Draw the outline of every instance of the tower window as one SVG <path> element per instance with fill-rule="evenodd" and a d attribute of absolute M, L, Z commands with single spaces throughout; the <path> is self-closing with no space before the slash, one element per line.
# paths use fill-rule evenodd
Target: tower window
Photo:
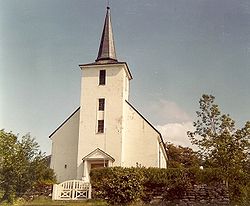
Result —
<path fill-rule="evenodd" d="M 105 85 L 106 81 L 106 70 L 100 70 L 99 77 L 99 85 Z"/>
<path fill-rule="evenodd" d="M 98 120 L 98 133 L 104 133 L 104 120 Z"/>
<path fill-rule="evenodd" d="M 105 100 L 106 99 L 102 98 L 100 99 L 99 100 L 99 111 L 104 111 L 105 104 Z"/>

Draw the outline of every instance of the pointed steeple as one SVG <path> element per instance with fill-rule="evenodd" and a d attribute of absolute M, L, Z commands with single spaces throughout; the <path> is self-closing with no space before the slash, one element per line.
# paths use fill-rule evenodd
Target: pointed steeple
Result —
<path fill-rule="evenodd" d="M 110 7 L 107 7 L 107 10 L 104 25 L 101 40 L 99 48 L 98 56 L 96 60 L 96 62 L 103 62 L 108 63 L 117 62 L 113 35 L 111 22 Z"/>

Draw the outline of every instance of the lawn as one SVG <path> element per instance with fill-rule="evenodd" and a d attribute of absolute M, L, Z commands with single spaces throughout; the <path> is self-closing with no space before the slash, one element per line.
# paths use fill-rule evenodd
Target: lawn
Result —
<path fill-rule="evenodd" d="M 21 199 L 18 200 L 14 202 L 13 206 L 105 206 L 109 205 L 105 202 L 100 200 L 94 200 L 76 201 L 52 201 L 50 198 L 40 197 L 30 201 L 25 201 Z M 11 205 L 6 203 L 2 203 L 1 206 L 11 206 Z"/>
<path fill-rule="evenodd" d="M 22 199 L 20 199 L 14 202 L 14 204 L 10 204 L 4 203 L 0 204 L 0 206 L 108 206 L 108 205 L 105 201 L 99 200 L 94 200 L 76 201 L 52 201 L 50 198 L 40 197 L 30 201 L 25 201 Z M 135 203 L 130 205 L 128 206 L 142 206 L 142 204 L 138 203 Z"/>

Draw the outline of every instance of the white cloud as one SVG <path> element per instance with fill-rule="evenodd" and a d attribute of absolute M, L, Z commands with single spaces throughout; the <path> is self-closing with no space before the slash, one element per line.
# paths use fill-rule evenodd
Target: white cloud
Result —
<path fill-rule="evenodd" d="M 191 119 L 189 115 L 181 108 L 174 102 L 165 100 L 159 100 L 161 101 L 153 102 L 152 102 L 148 108 L 148 111 L 152 114 L 154 114 L 154 117 L 158 119 L 154 122 L 158 122 L 158 124 L 164 124 L 167 122 L 178 122 L 178 123 L 191 121 Z"/>
<path fill-rule="evenodd" d="M 194 131 L 193 123 L 190 121 L 187 122 L 179 123 L 170 123 L 163 125 L 156 126 L 156 127 L 161 133 L 165 142 L 170 142 L 176 145 L 182 145 L 180 146 L 190 147 L 194 149 L 195 149 L 194 145 L 193 147 L 187 135 L 187 131 Z"/>
<path fill-rule="evenodd" d="M 159 130 L 162 135 L 165 142 L 170 142 L 176 145 L 182 145 L 180 146 L 190 147 L 194 149 L 197 149 L 197 147 L 193 146 L 187 134 L 188 131 L 194 131 L 195 129 L 193 126 L 193 121 L 189 114 L 176 103 L 172 101 L 162 99 L 158 101 L 152 101 L 150 105 L 149 107 L 148 105 L 148 112 L 150 112 L 153 118 L 157 124 L 156 128 Z"/>

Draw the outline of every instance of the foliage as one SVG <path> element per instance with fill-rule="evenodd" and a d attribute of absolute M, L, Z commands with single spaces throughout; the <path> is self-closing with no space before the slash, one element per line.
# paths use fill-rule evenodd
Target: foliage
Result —
<path fill-rule="evenodd" d="M 165 169 L 155 168 L 128 168 L 114 167 L 110 168 L 96 169 L 91 171 L 91 182 L 93 190 L 93 197 L 96 198 L 107 199 L 108 202 L 112 204 L 127 204 L 139 199 L 143 200 L 145 202 L 150 202 L 154 197 L 163 195 L 165 200 L 177 199 L 183 196 L 187 189 L 196 184 L 216 185 L 222 183 L 223 179 L 219 169 L 206 169 L 202 170 L 198 168 L 186 168 L 188 169 L 180 168 Z"/>
<path fill-rule="evenodd" d="M 11 133 L 12 132 L 8 133 L 3 130 L 0 130 L 0 187 L 4 194 L 1 201 L 7 200 L 9 202 L 13 201 L 13 197 L 21 197 L 26 193 L 30 191 L 38 184 L 42 182 L 51 181 L 53 182 L 55 180 L 53 171 L 48 167 L 45 157 L 41 152 L 38 145 L 32 137 L 28 134 L 24 136 L 19 140 L 17 136 Z"/>
<path fill-rule="evenodd" d="M 250 174 L 245 172 L 238 172 L 231 176 L 229 187 L 229 192 L 231 199 L 232 206 L 233 205 L 246 205 L 246 206 L 250 205 Z"/>
<path fill-rule="evenodd" d="M 169 200 L 173 198 L 177 198 L 183 195 L 185 191 L 192 183 L 192 181 L 189 176 L 188 170 L 181 168 L 164 169 L 156 168 L 140 168 L 143 172 L 144 177 L 143 186 L 143 194 L 142 198 L 144 202 L 149 202 L 156 196 L 160 196 L 164 193 L 164 198 Z"/>
<path fill-rule="evenodd" d="M 136 168 L 132 168 L 110 167 L 112 168 L 96 169 L 91 171 L 91 181 L 92 187 L 94 191 L 94 198 L 108 199 L 106 200 L 112 204 L 118 204 L 118 205 L 131 203 L 136 200 L 141 196 L 143 176 L 141 171 Z"/>
<path fill-rule="evenodd" d="M 229 187 L 231 201 L 246 196 L 244 191 L 247 191 L 248 184 L 249 168 L 250 137 L 250 121 L 246 122 L 245 126 L 238 130 L 235 125 L 235 121 L 227 114 L 221 114 L 219 106 L 214 103 L 215 97 L 211 95 L 203 95 L 199 102 L 200 106 L 200 111 L 197 111 L 197 121 L 193 123 L 196 131 L 187 133 L 193 143 L 199 147 L 199 152 L 204 160 L 204 167 L 218 168 L 223 176 L 223 178 Z"/>
<path fill-rule="evenodd" d="M 199 167 L 200 163 L 200 161 L 199 157 L 196 152 L 195 152 L 190 148 L 189 147 L 175 146 L 174 144 L 170 143 L 166 143 L 167 154 L 168 158 L 168 168 L 186 168 Z"/>

